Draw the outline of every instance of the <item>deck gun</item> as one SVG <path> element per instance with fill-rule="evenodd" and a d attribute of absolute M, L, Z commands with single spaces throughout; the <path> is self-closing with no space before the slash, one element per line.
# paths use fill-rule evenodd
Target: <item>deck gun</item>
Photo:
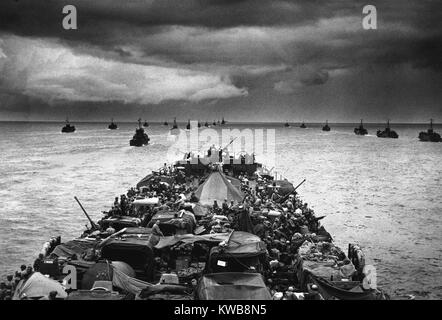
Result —
<path fill-rule="evenodd" d="M 307 180 L 305 179 L 299 183 L 294 189 L 294 190 L 285 196 L 281 198 L 276 202 L 281 203 L 287 200 L 291 194 L 295 193 L 298 188 Z"/>
<path fill-rule="evenodd" d="M 74 198 L 77 202 L 84 213 L 88 219 L 91 224 L 91 225 L 94 230 L 98 230 L 99 229 L 98 227 L 93 221 L 87 213 L 80 202 L 76 196 L 74 196 Z"/>

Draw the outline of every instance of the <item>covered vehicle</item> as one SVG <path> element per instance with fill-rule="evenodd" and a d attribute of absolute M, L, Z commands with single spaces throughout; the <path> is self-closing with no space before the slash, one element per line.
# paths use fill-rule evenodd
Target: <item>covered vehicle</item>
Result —
<path fill-rule="evenodd" d="M 343 261 L 346 260 L 346 255 L 340 248 L 329 242 L 319 242 L 315 243 L 307 240 L 304 240 L 298 251 L 294 264 L 296 269 L 297 277 L 301 289 L 307 290 L 307 286 L 311 281 L 310 274 L 323 279 L 338 281 L 342 279 L 351 280 L 351 276 L 346 269 L 351 269 L 347 267 L 343 268 L 337 264 L 343 265 Z M 349 267 L 352 267 L 351 261 L 349 265 Z"/>
<path fill-rule="evenodd" d="M 137 227 L 141 225 L 141 221 L 139 218 L 128 216 L 113 216 L 115 217 L 111 217 L 104 219 L 100 220 L 101 229 L 106 230 L 111 224 L 115 231 L 118 231 L 124 228 L 131 227 Z"/>
<path fill-rule="evenodd" d="M 152 227 L 156 221 L 160 221 L 159 227 L 163 234 L 166 236 L 174 235 L 178 233 L 182 234 L 187 233 L 191 233 L 195 230 L 196 226 L 196 220 L 195 216 L 192 212 L 185 210 L 180 210 L 179 212 L 163 211 L 158 213 L 154 215 L 148 225 L 148 227 Z"/>
<path fill-rule="evenodd" d="M 210 252 L 208 262 L 206 266 L 206 271 L 210 273 L 227 272 L 238 272 L 251 271 L 262 272 L 267 263 L 267 258 L 268 254 L 265 243 L 257 236 L 247 232 L 239 231 L 233 231 L 230 235 L 226 242 L 222 242 L 219 246 L 212 248 Z"/>
<path fill-rule="evenodd" d="M 101 241 L 93 238 L 79 238 L 61 244 L 55 247 L 55 248 L 50 255 L 49 258 L 54 258 L 56 257 L 60 259 L 71 259 L 76 257 L 79 259 L 90 249 L 96 248 L 94 247 Z"/>
<path fill-rule="evenodd" d="M 148 237 L 151 235 L 146 235 L 145 237 L 137 235 L 121 237 L 109 239 L 102 247 L 101 252 L 101 258 L 113 261 L 122 261 L 131 266 L 140 277 L 145 277 L 149 279 L 153 276 L 154 260 L 154 256 L 152 248 L 149 246 Z"/>
<path fill-rule="evenodd" d="M 214 201 L 217 201 L 219 205 L 226 199 L 230 204 L 230 200 L 239 203 L 243 200 L 244 196 L 242 192 L 230 182 L 228 177 L 222 173 L 218 171 L 211 173 L 208 177 L 198 188 L 195 192 L 195 194 L 199 199 L 199 203 L 203 205 L 209 206 L 213 205 Z"/>
<path fill-rule="evenodd" d="M 196 298 L 202 300 L 271 300 L 271 295 L 264 282 L 262 275 L 258 273 L 229 272 L 225 273 L 205 274 L 199 281 L 196 290 Z"/>
<path fill-rule="evenodd" d="M 77 281 L 81 281 L 84 272 L 94 264 L 96 259 L 95 252 L 95 247 L 99 244 L 100 240 L 93 238 L 79 238 L 60 244 L 52 251 L 50 255 L 43 260 L 39 267 L 39 272 L 45 275 L 49 275 L 50 277 L 59 279 L 65 277 L 62 273 L 62 267 L 66 264 L 74 266 L 77 271 Z"/>
<path fill-rule="evenodd" d="M 309 285 L 314 284 L 318 286 L 318 291 L 324 299 L 362 300 L 373 299 L 382 299 L 382 292 L 369 288 L 364 288 L 359 272 L 364 272 L 359 269 L 363 268 L 363 261 L 357 256 L 352 256 L 360 251 L 359 247 L 353 245 L 349 246 L 350 258 L 347 257 L 344 252 L 332 243 L 326 242 L 321 242 L 313 243 L 306 240 L 299 249 L 295 263 L 296 273 L 300 289 L 307 290 Z M 357 263 L 354 266 L 353 262 Z"/>
<path fill-rule="evenodd" d="M 26 280 L 21 280 L 18 284 L 13 297 L 13 300 L 30 299 L 36 299 L 47 298 L 50 292 L 54 291 L 58 292 L 56 298 L 63 299 L 67 298 L 67 294 L 64 287 L 57 281 L 45 276 L 39 272 L 35 272 Z"/>

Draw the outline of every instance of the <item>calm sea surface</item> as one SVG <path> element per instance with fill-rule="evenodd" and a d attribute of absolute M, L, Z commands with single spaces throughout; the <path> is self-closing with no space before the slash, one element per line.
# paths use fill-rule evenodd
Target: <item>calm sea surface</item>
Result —
<path fill-rule="evenodd" d="M 422 143 L 416 138 L 420 130 L 427 130 L 426 126 L 412 125 L 397 125 L 393 127 L 399 134 L 399 139 L 378 139 L 374 133 L 384 125 L 366 125 L 370 135 L 363 137 L 354 135 L 352 125 L 332 125 L 332 132 L 321 132 L 319 125 L 307 129 L 283 128 L 279 125 L 232 125 L 225 128 L 276 129 L 276 168 L 295 184 L 306 178 L 306 183 L 298 190 L 302 198 L 319 214 L 327 217 L 321 221 L 345 251 L 349 242 L 357 242 L 362 246 L 369 262 L 376 267 L 378 284 L 394 298 L 442 299 L 442 293 L 442 143 Z M 52 236 L 61 235 L 63 240 L 69 240 L 80 235 L 87 221 L 73 197 L 77 195 L 94 220 L 99 220 L 102 211 L 109 208 L 115 196 L 122 194 L 152 170 L 159 168 L 167 159 L 166 155 L 172 143 L 168 137 L 168 128 L 156 123 L 147 129 L 152 144 L 142 148 L 129 147 L 129 141 L 135 128 L 134 124 L 120 124 L 120 130 L 108 131 L 106 123 L 76 123 L 77 132 L 70 134 L 60 134 L 62 123 L 0 123 L 0 197 L 0 275 L 11 273 L 22 263 L 32 263 L 43 243 Z M 442 132 L 442 127 L 435 127 L 436 131 Z"/>

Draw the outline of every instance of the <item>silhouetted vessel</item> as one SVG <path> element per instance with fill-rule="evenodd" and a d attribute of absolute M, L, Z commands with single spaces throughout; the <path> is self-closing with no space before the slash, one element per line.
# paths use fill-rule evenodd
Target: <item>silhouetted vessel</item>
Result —
<path fill-rule="evenodd" d="M 218 125 L 217 124 L 215 120 L 214 120 L 212 124 L 214 126 Z"/>
<path fill-rule="evenodd" d="M 420 132 L 419 135 L 419 139 L 420 141 L 431 142 L 442 142 L 442 138 L 441 138 L 440 134 L 437 133 L 433 131 L 433 119 L 431 119 L 430 122 L 430 128 L 426 131 L 428 132 Z"/>
<path fill-rule="evenodd" d="M 145 120 L 144 124 L 143 122 L 143 127 L 148 127 L 149 125 L 147 121 Z"/>
<path fill-rule="evenodd" d="M 300 128 L 307 128 L 304 122 L 302 122 L 302 125 L 301 123 Z"/>
<path fill-rule="evenodd" d="M 186 126 L 186 129 L 189 130 L 191 129 L 190 119 L 189 121 L 188 119 L 188 122 Z"/>
<path fill-rule="evenodd" d="M 377 133 L 377 137 L 382 138 L 398 138 L 398 134 L 393 130 L 391 130 L 389 120 L 387 122 L 387 126 L 384 131 L 378 130 Z"/>
<path fill-rule="evenodd" d="M 163 124 L 164 126 L 168 126 L 168 122 L 166 120 Z"/>
<path fill-rule="evenodd" d="M 206 121 L 204 125 L 206 127 L 210 127 L 209 123 Z"/>
<path fill-rule="evenodd" d="M 290 125 L 287 121 L 284 125 L 284 127 L 290 127 Z"/>
<path fill-rule="evenodd" d="M 199 129 L 202 125 L 200 121 L 198 121 L 198 127 Z"/>
<path fill-rule="evenodd" d="M 111 122 L 108 127 L 108 129 L 113 130 L 117 129 L 118 127 L 116 123 L 115 124 L 112 117 Z"/>
<path fill-rule="evenodd" d="M 323 125 L 322 131 L 330 131 L 330 128 L 328 124 L 328 120 L 326 120 L 326 123 L 324 127 Z"/>
<path fill-rule="evenodd" d="M 173 126 L 172 126 L 171 130 L 176 129 L 178 129 L 178 124 L 177 126 L 176 118 L 174 118 Z"/>
<path fill-rule="evenodd" d="M 146 133 L 145 133 L 144 129 L 141 124 L 141 119 L 138 119 L 138 125 L 139 127 L 137 128 L 135 133 L 133 137 L 130 141 L 130 146 L 134 146 L 139 147 L 146 145 L 149 143 L 150 139 Z"/>
<path fill-rule="evenodd" d="M 354 133 L 357 135 L 367 135 L 368 133 L 367 128 L 366 130 L 363 126 L 363 121 L 362 118 L 360 124 L 358 128 L 354 128 Z"/>
<path fill-rule="evenodd" d="M 221 123 L 221 125 L 225 125 L 226 123 L 226 121 L 225 121 L 223 116 Z"/>
<path fill-rule="evenodd" d="M 71 125 L 67 117 L 66 122 L 65 126 L 62 128 L 61 132 L 64 133 L 71 133 L 75 131 L 76 130 L 75 126 Z"/>

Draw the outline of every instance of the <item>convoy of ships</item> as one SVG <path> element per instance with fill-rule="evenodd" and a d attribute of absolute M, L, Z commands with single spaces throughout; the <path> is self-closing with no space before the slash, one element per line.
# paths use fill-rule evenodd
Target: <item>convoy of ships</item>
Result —
<path fill-rule="evenodd" d="M 150 139 L 144 129 L 150 126 L 146 120 L 145 120 L 142 126 L 140 118 L 138 121 L 138 126 L 133 137 L 130 141 L 130 146 L 142 147 L 149 144 Z M 430 127 L 426 132 L 424 131 L 419 133 L 418 138 L 420 141 L 431 142 L 442 142 L 441 135 L 433 131 L 433 118 L 430 121 Z M 392 130 L 390 126 L 390 120 L 388 120 L 384 130 L 377 130 L 376 136 L 380 138 L 390 138 L 397 139 L 399 136 L 396 131 Z M 353 130 L 356 135 L 368 135 L 368 130 L 363 125 L 363 121 L 361 118 L 360 125 Z M 66 118 L 66 125 L 61 129 L 62 133 L 71 133 L 76 131 L 75 126 L 70 124 L 69 120 Z M 203 127 L 219 126 L 223 126 L 227 123 L 222 117 L 222 121 L 213 121 L 212 126 L 206 121 Z M 111 122 L 107 129 L 114 130 L 118 129 L 118 126 L 112 118 Z M 331 127 L 329 126 L 328 119 L 322 129 L 322 131 L 331 132 Z M 171 129 L 171 131 L 179 129 L 176 119 L 175 117 Z M 189 119 L 186 125 L 186 130 L 190 130 L 192 126 Z M 298 126 L 303 129 L 308 128 L 304 121 Z M 290 122 L 285 122 L 284 127 L 289 128 L 291 127 Z M 197 126 L 199 128 L 203 126 L 203 125 L 199 120 Z M 168 121 L 163 122 L 164 127 L 169 125 Z"/>

